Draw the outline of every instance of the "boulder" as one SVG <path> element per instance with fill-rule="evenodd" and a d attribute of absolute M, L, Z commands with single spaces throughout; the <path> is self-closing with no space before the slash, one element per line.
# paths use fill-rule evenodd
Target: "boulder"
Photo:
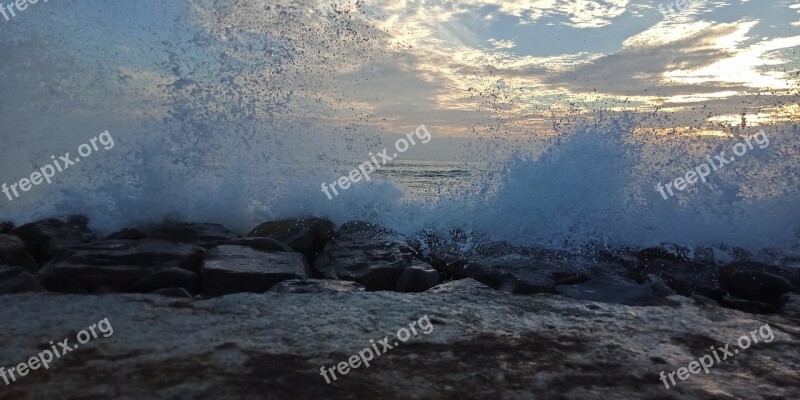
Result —
<path fill-rule="evenodd" d="M 741 271 L 728 274 L 724 274 L 722 278 L 722 287 L 731 295 L 740 299 L 757 301 L 770 304 L 780 304 L 783 295 L 792 291 L 794 287 L 790 281 L 784 277 L 761 271 Z"/>
<path fill-rule="evenodd" d="M 668 286 L 678 294 L 688 297 L 695 295 L 700 295 L 714 299 L 719 299 L 722 295 L 719 278 L 720 270 L 719 266 L 711 264 L 704 264 L 696 262 L 675 263 L 667 260 L 657 259 L 647 263 L 640 272 L 645 275 L 637 277 L 640 282 L 645 281 L 647 274 L 655 274 L 664 280 Z"/>
<path fill-rule="evenodd" d="M 404 270 L 412 266 L 418 266 L 432 269 L 430 265 L 418 259 L 418 254 L 414 248 L 400 236 L 393 232 L 372 224 L 361 222 L 348 222 L 341 227 L 333 240 L 329 242 L 321 256 L 317 258 L 315 268 L 318 274 L 327 279 L 338 279 L 354 281 L 364 285 L 368 291 L 385 290 L 395 290 L 399 279 Z"/>
<path fill-rule="evenodd" d="M 199 278 L 196 273 L 185 269 L 174 267 L 170 267 L 152 273 L 134 284 L 133 289 L 138 292 L 146 293 L 153 292 L 160 289 L 171 288 L 182 288 L 189 292 L 196 292 L 198 289 Z"/>
<path fill-rule="evenodd" d="M 275 252 L 293 252 L 294 250 L 286 244 L 274 239 L 263 237 L 246 237 L 244 238 L 239 238 L 227 241 L 221 244 L 227 245 L 244 246 L 260 251 Z"/>
<path fill-rule="evenodd" d="M 31 273 L 35 273 L 39 268 L 38 264 L 31 254 L 29 254 L 27 246 L 19 237 L 8 234 L 0 234 L 0 265 L 4 264 L 14 266 L 19 266 Z"/>
<path fill-rule="evenodd" d="M 17 266 L 0 266 L 0 295 L 7 294 L 13 294 L 27 292 L 41 292 L 46 291 L 45 289 L 32 274 Z"/>
<path fill-rule="evenodd" d="M 284 252 L 259 251 L 250 247 L 229 245 L 221 245 L 210 251 L 202 269 L 203 293 L 209 296 L 218 296 L 233 293 L 245 292 L 262 293 L 267 291 L 275 285 L 285 280 L 305 278 L 307 265 L 303 255 L 296 252 Z"/>
<path fill-rule="evenodd" d="M 185 289 L 181 287 L 174 287 L 170 288 L 164 288 L 153 291 L 152 294 L 168 297 L 188 299 L 193 299 L 193 296 Z"/>
<path fill-rule="evenodd" d="M 423 292 L 439 284 L 439 273 L 428 264 L 421 264 L 419 265 L 413 265 L 405 269 L 399 278 L 397 282 L 396 290 L 400 292 Z"/>
<path fill-rule="evenodd" d="M 215 246 L 223 242 L 234 239 L 239 238 L 240 235 L 219 224 L 209 223 L 182 223 L 168 222 L 151 231 L 149 237 L 180 243 L 186 243 L 193 244 L 208 248 Z"/>
<path fill-rule="evenodd" d="M 137 240 L 144 239 L 148 236 L 145 233 L 139 230 L 131 228 L 126 228 L 107 236 L 104 240 L 122 239 L 123 240 Z"/>
<path fill-rule="evenodd" d="M 782 277 L 786 279 L 794 287 L 793 291 L 796 293 L 800 293 L 800 268 L 796 268 L 781 266 L 769 265 L 757 262 L 747 261 L 738 261 L 726 265 L 721 268 L 720 274 L 723 279 L 727 276 L 739 272 L 759 272 Z"/>
<path fill-rule="evenodd" d="M 334 224 L 329 220 L 320 218 L 301 218 L 301 219 L 274 221 L 262 223 L 251 231 L 247 236 L 254 237 L 265 237 L 275 239 L 288 245 L 294 250 L 303 254 L 311 265 L 317 260 L 316 259 L 322 252 L 325 246 L 332 238 L 334 234 L 335 228 Z"/>
<path fill-rule="evenodd" d="M 460 293 L 469 294 L 477 291 L 480 292 L 498 292 L 490 287 L 476 280 L 469 278 L 446 282 L 436 286 L 426 291 L 426 293 L 439 293 L 443 294 Z"/>
<path fill-rule="evenodd" d="M 92 294 L 102 286 L 111 286 L 125 292 L 135 291 L 134 285 L 154 272 L 173 267 L 183 268 L 192 271 L 199 271 L 205 252 L 201 247 L 186 244 L 174 243 L 152 239 L 130 241 L 124 240 L 110 240 L 77 245 L 64 250 L 63 256 L 47 264 L 37 273 L 37 277 L 48 290 L 63 292 L 87 291 Z"/>
<path fill-rule="evenodd" d="M 91 241 L 96 239 L 96 235 L 88 229 L 88 218 L 81 216 L 73 216 L 64 221 L 53 218 L 23 225 L 13 230 L 13 234 L 22 239 L 26 244 L 32 255 L 39 265 L 43 265 L 59 252 L 71 246 Z"/>
<path fill-rule="evenodd" d="M 354 292 L 361 292 L 366 291 L 364 287 L 356 282 L 337 280 L 312 279 L 302 280 L 293 279 L 281 282 L 272 287 L 269 291 L 277 293 L 309 294 L 314 293 L 331 293 Z"/>
<path fill-rule="evenodd" d="M 649 305 L 655 299 L 652 286 L 648 284 L 636 285 L 621 284 L 604 281 L 589 280 L 585 282 L 573 285 L 563 285 L 555 287 L 555 291 L 560 294 L 574 299 L 605 303 L 629 305 L 630 306 L 638 306 Z"/>

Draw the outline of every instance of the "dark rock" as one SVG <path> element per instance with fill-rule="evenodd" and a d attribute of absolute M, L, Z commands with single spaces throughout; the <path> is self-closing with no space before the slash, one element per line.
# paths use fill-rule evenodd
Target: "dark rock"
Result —
<path fill-rule="evenodd" d="M 423 292 L 439 284 L 439 273 L 428 264 L 410 266 L 405 269 L 397 281 L 396 290 L 400 292 Z"/>
<path fill-rule="evenodd" d="M 0 266 L 0 294 L 13 294 L 27 292 L 42 292 L 46 291 L 45 289 L 32 274 L 26 272 L 23 268 L 15 266 Z"/>
<path fill-rule="evenodd" d="M 62 292 L 79 288 L 91 293 L 103 286 L 113 286 L 124 292 L 134 291 L 135 284 L 154 272 L 172 267 L 177 267 L 193 271 L 198 271 L 205 253 L 201 247 L 150 239 L 132 241 L 112 240 L 76 245 L 65 251 L 64 256 L 47 264 L 37 273 L 37 277 L 48 290 Z"/>
<path fill-rule="evenodd" d="M 796 293 L 800 293 L 800 269 L 796 268 L 780 266 L 769 265 L 761 263 L 749 261 L 739 261 L 723 266 L 720 271 L 722 277 L 739 272 L 761 272 L 782 277 L 788 280 L 794 288 L 793 291 Z"/>
<path fill-rule="evenodd" d="M 291 220 L 273 221 L 262 223 L 251 231 L 247 236 L 254 237 L 266 237 L 274 239 L 284 243 L 288 245 L 296 251 L 302 253 L 307 259 L 310 264 L 315 263 L 316 259 L 322 252 L 325 246 L 332 238 L 334 234 L 335 228 L 334 224 L 330 221 L 326 219 L 316 218 L 300 218 L 302 219 Z"/>
<path fill-rule="evenodd" d="M 202 269 L 203 292 L 209 296 L 216 296 L 233 293 L 245 292 L 262 293 L 267 291 L 276 284 L 286 280 L 305 278 L 305 272 L 307 265 L 302 254 L 294 252 L 262 252 L 249 247 L 242 246 L 222 245 L 210 251 Z"/>
<path fill-rule="evenodd" d="M 713 306 L 718 307 L 721 305 L 716 300 L 700 295 L 693 295 L 689 297 L 694 300 L 696 304 L 706 306 Z"/>
<path fill-rule="evenodd" d="M 272 287 L 269 291 L 279 293 L 307 294 L 316 293 L 331 293 L 354 292 L 361 292 L 366 291 L 364 287 L 356 282 L 337 280 L 331 280 L 310 279 L 306 280 L 287 280 L 279 283 Z"/>
<path fill-rule="evenodd" d="M 368 291 L 383 290 L 394 290 L 400 277 L 405 269 L 413 265 L 431 267 L 417 258 L 418 253 L 396 233 L 375 225 L 361 222 L 348 222 L 341 227 L 332 241 L 328 243 L 324 251 L 316 261 L 315 270 L 322 276 L 328 279 L 339 279 L 355 281 L 365 286 Z"/>
<path fill-rule="evenodd" d="M 738 298 L 772 304 L 777 304 L 781 302 L 781 298 L 783 294 L 791 292 L 794 288 L 791 282 L 784 277 L 761 271 L 742 271 L 722 275 L 722 288 L 732 295 Z"/>
<path fill-rule="evenodd" d="M 638 285 L 629 285 L 600 281 L 592 280 L 574 285 L 566 285 L 556 286 L 555 292 L 574 299 L 606 303 L 621 304 L 632 306 L 641 306 L 650 304 L 655 299 L 652 286 L 648 284 Z"/>
<path fill-rule="evenodd" d="M 185 269 L 174 267 L 170 267 L 155 272 L 151 274 L 134 284 L 134 290 L 139 292 L 146 293 L 153 292 L 160 289 L 169 288 L 182 288 L 189 292 L 196 292 L 198 289 L 198 282 L 199 278 L 196 273 Z"/>
<path fill-rule="evenodd" d="M 484 292 L 496 292 L 494 289 L 476 280 L 469 278 L 459 280 L 446 282 L 436 286 L 426 291 L 426 293 L 444 293 L 448 294 L 453 293 L 472 293 L 477 291 Z"/>
<path fill-rule="evenodd" d="M 662 278 L 655 274 L 649 274 L 646 278 L 646 283 L 652 287 L 653 292 L 656 296 L 665 297 L 672 296 L 676 294 L 664 281 Z"/>
<path fill-rule="evenodd" d="M 171 222 L 163 225 L 150 232 L 151 237 L 179 243 L 187 243 L 202 246 L 207 248 L 215 246 L 223 242 L 241 237 L 236 233 L 219 224 L 209 223 L 177 223 Z"/>
<path fill-rule="evenodd" d="M 27 245 L 32 255 L 39 265 L 43 265 L 59 252 L 67 247 L 95 240 L 97 236 L 88 229 L 88 221 L 85 217 L 74 216 L 69 218 L 66 222 L 55 218 L 47 219 L 24 225 L 14 229 L 13 234 L 21 238 Z"/>
<path fill-rule="evenodd" d="M 725 295 L 721 298 L 719 302 L 723 307 L 730 308 L 750 313 L 761 314 L 773 314 L 779 312 L 781 308 L 785 303 L 789 297 L 783 297 L 777 304 L 737 298 Z"/>
<path fill-rule="evenodd" d="M 263 237 L 248 237 L 244 238 L 240 238 L 227 241 L 221 244 L 228 245 L 232 245 L 249 247 L 255 250 L 273 252 L 279 251 L 290 252 L 296 251 L 284 243 L 274 239 Z"/>
<path fill-rule="evenodd" d="M 173 287 L 171 288 L 164 288 L 153 291 L 152 294 L 161 295 L 161 296 L 177 298 L 193 299 L 193 296 L 185 289 L 181 287 Z"/>
<path fill-rule="evenodd" d="M 649 262 L 640 272 L 645 275 L 637 278 L 641 282 L 645 281 L 647 274 L 654 274 L 662 278 L 670 288 L 679 294 L 688 297 L 698 294 L 714 299 L 719 299 L 722 295 L 719 278 L 720 266 L 692 262 L 680 263 L 676 263 L 666 260 L 657 259 Z"/>
<path fill-rule="evenodd" d="M 39 268 L 39 266 L 34 258 L 29 253 L 26 244 L 17 236 L 6 234 L 0 234 L 0 265 L 20 266 L 30 273 L 35 273 Z"/>
<path fill-rule="evenodd" d="M 676 263 L 685 262 L 689 260 L 687 249 L 673 245 L 663 245 L 660 247 L 655 247 L 643 249 L 636 252 L 636 255 L 639 259 L 642 265 L 654 260 L 668 260 Z"/>
<path fill-rule="evenodd" d="M 144 239 L 148 236 L 145 233 L 133 228 L 125 228 L 108 236 L 103 240 L 113 240 L 117 239 L 126 240 L 137 240 Z"/>

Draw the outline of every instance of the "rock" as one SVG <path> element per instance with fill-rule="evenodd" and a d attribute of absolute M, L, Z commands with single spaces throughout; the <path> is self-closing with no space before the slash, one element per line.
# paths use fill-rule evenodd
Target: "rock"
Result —
<path fill-rule="evenodd" d="M 198 272 L 205 253 L 203 249 L 196 246 L 150 239 L 132 241 L 120 240 L 101 241 L 73 246 L 64 251 L 65 255 L 47 264 L 37 273 L 37 277 L 48 290 L 61 292 L 83 290 L 92 293 L 102 286 L 112 286 L 126 292 L 134 291 L 135 284 L 154 272 L 172 267 L 176 267 Z"/>
<path fill-rule="evenodd" d="M 244 246 L 222 245 L 210 251 L 202 269 L 203 293 L 208 296 L 218 296 L 233 293 L 245 292 L 262 293 L 267 291 L 276 284 L 286 280 L 295 279 L 304 279 L 307 265 L 302 254 L 294 252 L 263 252 Z"/>
<path fill-rule="evenodd" d="M 794 288 L 793 292 L 800 294 L 800 269 L 797 268 L 769 265 L 761 263 L 749 261 L 737 261 L 722 267 L 719 274 L 723 277 L 739 272 L 761 272 L 782 277 L 789 281 Z"/>
<path fill-rule="evenodd" d="M 794 287 L 788 279 L 780 276 L 761 271 L 743 271 L 724 274 L 721 280 L 723 289 L 732 295 L 741 299 L 750 300 L 771 304 L 779 304 L 783 295 L 792 291 Z"/>
<path fill-rule="evenodd" d="M 355 292 L 362 292 L 366 289 L 357 283 L 349 281 L 335 280 L 321 280 L 317 279 L 299 280 L 288 280 L 278 283 L 269 290 L 270 292 L 281 293 L 306 294 L 315 293 L 332 293 Z"/>
<path fill-rule="evenodd" d="M 31 254 L 39 265 L 43 265 L 60 251 L 71 246 L 95 240 L 96 235 L 88 229 L 88 218 L 80 216 L 73 216 L 64 221 L 53 218 L 27 224 L 14 229 L 13 233 L 24 241 L 30 250 Z"/>
<path fill-rule="evenodd" d="M 196 292 L 198 289 L 199 278 L 196 273 L 185 269 L 174 267 L 170 267 L 155 272 L 151 274 L 134 284 L 133 290 L 138 292 L 145 293 L 153 292 L 160 289 L 171 288 L 182 288 L 189 292 Z"/>
<path fill-rule="evenodd" d="M 226 241 L 235 239 L 240 237 L 240 235 L 219 224 L 209 223 L 179 223 L 169 222 L 157 228 L 150 233 L 150 237 L 180 243 L 187 243 L 209 248 Z"/>
<path fill-rule="evenodd" d="M 694 300 L 696 304 L 704 306 L 713 306 L 718 307 L 720 306 L 718 302 L 710 298 L 700 295 L 693 295 L 689 297 Z"/>
<path fill-rule="evenodd" d="M 436 286 L 426 291 L 426 293 L 438 293 L 442 294 L 461 293 L 467 294 L 476 291 L 485 291 L 497 293 L 494 289 L 476 280 L 469 278 L 447 282 Z"/>
<path fill-rule="evenodd" d="M 245 238 L 240 238 L 227 241 L 222 244 L 227 245 L 232 245 L 249 247 L 256 250 L 271 252 L 293 252 L 294 250 L 286 244 L 274 239 L 263 237 L 249 237 Z"/>
<path fill-rule="evenodd" d="M 184 301 L 152 295 L 71 296 L 33 293 L 2 298 L 14 306 L 3 308 L 0 355 L 7 368 L 41 352 L 50 340 L 70 339 L 69 344 L 76 345 L 74 332 L 106 317 L 115 331 L 111 337 L 100 336 L 52 363 L 49 370 L 38 370 L 2 389 L 6 399 L 51 399 L 56 392 L 63 399 L 224 399 L 228 400 L 271 399 L 531 399 L 796 399 L 800 389 L 796 366 L 800 363 L 800 321 L 780 315 L 765 317 L 722 308 L 682 307 L 628 307 L 623 305 L 579 302 L 562 296 L 509 296 L 486 289 L 467 292 L 409 294 L 392 292 L 369 292 L 346 296 L 328 295 L 238 294 L 199 301 Z M 710 368 L 710 374 L 693 374 L 667 389 L 659 376 L 687 367 L 690 362 L 729 342 L 732 352 L 738 338 L 755 330 L 759 342 Z M 391 348 L 344 375 L 336 371 L 337 380 L 327 384 L 319 369 L 335 367 L 375 343 L 386 337 Z M 430 324 L 414 324 L 417 333 L 401 344 L 394 334 L 425 317 Z M 766 322 L 775 340 L 764 342 Z"/>
<path fill-rule="evenodd" d="M 752 300 L 742 299 L 726 295 L 720 299 L 719 303 L 721 306 L 738 310 L 749 313 L 760 314 L 771 314 L 779 312 L 781 308 L 784 304 L 787 298 L 783 298 L 776 304 Z"/>
<path fill-rule="evenodd" d="M 144 239 L 148 236 L 144 233 L 136 229 L 129 228 L 125 228 L 108 236 L 103 240 L 112 240 L 116 239 L 129 240 L 137 240 Z"/>
<path fill-rule="evenodd" d="M 654 296 L 652 286 L 647 284 L 639 285 L 629 285 L 600 281 L 591 280 L 580 284 L 570 285 L 562 285 L 555 288 L 556 293 L 575 299 L 604 303 L 621 304 L 632 306 L 642 306 L 651 304 L 656 297 Z"/>
<path fill-rule="evenodd" d="M 173 287 L 169 288 L 164 288 L 153 291 L 152 294 L 168 297 L 176 298 L 193 299 L 193 297 L 187 290 L 182 287 Z"/>
<path fill-rule="evenodd" d="M 330 221 L 326 219 L 309 217 L 299 219 L 264 222 L 250 232 L 247 236 L 254 237 L 266 237 L 274 239 L 284 243 L 288 245 L 296 251 L 302 253 L 307 259 L 309 263 L 313 265 L 317 258 L 322 252 L 325 246 L 332 238 L 334 234 L 335 228 L 334 224 Z"/>
<path fill-rule="evenodd" d="M 720 267 L 715 265 L 703 264 L 694 262 L 680 263 L 676 263 L 665 260 L 656 259 L 649 262 L 641 271 L 645 275 L 639 277 L 640 281 L 644 281 L 647 274 L 655 274 L 664 280 L 669 287 L 679 294 L 688 297 L 695 295 L 700 295 L 715 299 L 721 298 L 722 292 L 719 279 Z"/>
<path fill-rule="evenodd" d="M 32 274 L 26 272 L 23 268 L 16 266 L 0 266 L 0 295 L 30 292 L 41 292 L 46 291 L 45 289 Z"/>
<path fill-rule="evenodd" d="M 545 268 L 537 269 L 530 260 L 517 260 L 504 262 L 500 260 L 492 260 L 488 261 L 484 259 L 485 264 L 471 263 L 464 268 L 463 275 L 474 279 L 491 287 L 508 293 L 519 294 L 550 293 L 554 293 L 556 283 L 548 276 L 549 272 Z"/>
<path fill-rule="evenodd" d="M 671 245 L 664 245 L 662 246 L 643 249 L 637 252 L 636 255 L 640 262 L 640 264 L 646 264 L 654 260 L 666 260 L 675 263 L 679 263 L 688 261 L 688 250 L 679 246 Z"/>
<path fill-rule="evenodd" d="M 361 222 L 348 222 L 341 227 L 333 240 L 329 242 L 321 256 L 317 258 L 315 268 L 318 274 L 328 279 L 338 279 L 354 281 L 364 285 L 368 291 L 383 290 L 394 290 L 400 277 L 405 269 L 411 266 L 432 267 L 417 258 L 418 253 L 405 241 L 395 233 L 375 225 Z"/>
<path fill-rule="evenodd" d="M 34 258 L 29 253 L 26 244 L 17 236 L 6 234 L 0 234 L 0 265 L 4 265 L 19 266 L 31 273 L 35 273 L 39 268 L 39 266 Z"/>
<path fill-rule="evenodd" d="M 424 264 L 420 265 L 413 265 L 405 269 L 397 281 L 396 290 L 400 292 L 423 292 L 439 284 L 439 273 L 428 264 Z"/>

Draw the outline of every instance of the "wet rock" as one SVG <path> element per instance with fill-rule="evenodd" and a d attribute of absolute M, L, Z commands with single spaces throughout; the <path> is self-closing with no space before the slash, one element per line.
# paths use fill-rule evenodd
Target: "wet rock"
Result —
<path fill-rule="evenodd" d="M 796 293 L 800 293 L 800 269 L 788 267 L 769 265 L 757 262 L 747 261 L 742 261 L 740 262 L 736 262 L 723 266 L 720 271 L 720 274 L 723 278 L 732 274 L 743 272 L 763 273 L 783 277 L 794 287 L 793 291 Z"/>
<path fill-rule="evenodd" d="M 485 291 L 498 293 L 496 290 L 476 280 L 469 278 L 459 280 L 446 282 L 429 289 L 426 293 L 442 293 L 446 294 L 455 293 L 463 293 L 467 294 L 476 291 Z"/>
<path fill-rule="evenodd" d="M 260 251 L 275 252 L 277 251 L 290 252 L 296 251 L 284 243 L 274 239 L 263 237 L 248 237 L 244 238 L 239 238 L 227 241 L 221 244 L 227 245 L 244 246 Z"/>
<path fill-rule="evenodd" d="M 620 284 L 603 281 L 597 281 L 591 280 L 579 284 L 556 286 L 556 293 L 575 299 L 605 303 L 620 304 L 632 306 L 642 306 L 651 304 L 657 298 L 654 294 L 652 286 L 647 284 L 637 285 L 632 285 Z"/>
<path fill-rule="evenodd" d="M 88 229 L 88 218 L 81 216 L 73 216 L 64 221 L 53 218 L 27 224 L 14 229 L 13 233 L 24 241 L 30 250 L 32 255 L 39 265 L 43 265 L 59 252 L 69 247 L 79 244 L 88 242 L 96 239 L 96 235 Z"/>
<path fill-rule="evenodd" d="M 719 307 L 721 305 L 716 300 L 700 295 L 693 295 L 689 297 L 694 300 L 698 305 Z"/>
<path fill-rule="evenodd" d="M 202 269 L 203 293 L 208 296 L 218 296 L 233 293 L 245 292 L 262 293 L 267 291 L 275 285 L 283 281 L 293 279 L 304 279 L 307 266 L 304 256 L 296 252 L 276 252 L 260 251 L 244 246 L 222 245 L 210 251 Z"/>
<path fill-rule="evenodd" d="M 145 233 L 139 230 L 131 228 L 125 228 L 108 236 L 103 240 L 112 240 L 116 239 L 127 240 L 137 240 L 144 239 L 148 236 Z"/>
<path fill-rule="evenodd" d="M 20 266 L 21 267 L 30 273 L 35 273 L 39 268 L 39 266 L 34 258 L 29 254 L 27 246 L 19 237 L 7 234 L 0 234 L 0 265 Z"/>
<path fill-rule="evenodd" d="M 205 253 L 203 249 L 196 246 L 150 239 L 132 241 L 120 240 L 110 240 L 76 245 L 65 250 L 63 256 L 47 264 L 37 273 L 37 277 L 48 290 L 63 292 L 79 289 L 92 293 L 102 286 L 112 286 L 126 292 L 134 291 L 135 284 L 154 272 L 172 267 L 176 267 L 194 271 L 198 271 Z"/>
<path fill-rule="evenodd" d="M 320 218 L 300 218 L 302 219 L 274 221 L 266 222 L 261 224 L 250 232 L 247 236 L 254 237 L 266 237 L 274 239 L 289 245 L 294 250 L 303 254 L 311 265 L 316 261 L 316 259 L 322 252 L 325 246 L 332 238 L 334 234 L 335 228 L 334 224 L 329 220 Z"/>
<path fill-rule="evenodd" d="M 382 290 L 394 290 L 400 277 L 405 269 L 414 265 L 426 267 L 431 267 L 417 258 L 418 253 L 401 237 L 395 233 L 375 225 L 361 222 L 350 222 L 343 225 L 318 259 L 315 266 L 316 271 L 322 276 L 328 279 L 338 279 L 354 281 L 364 285 L 369 291 Z"/>
<path fill-rule="evenodd" d="M 164 288 L 153 291 L 152 294 L 157 295 L 174 298 L 193 299 L 193 295 L 185 289 L 181 287 L 173 287 L 169 288 Z"/>
<path fill-rule="evenodd" d="M 699 263 L 695 262 L 675 263 L 671 261 L 657 259 L 651 261 L 640 271 L 645 274 L 654 274 L 662 278 L 670 288 L 681 295 L 689 297 L 693 295 L 702 295 L 713 299 L 717 299 L 721 297 L 723 293 L 720 287 L 720 282 L 719 278 L 720 270 L 720 266 Z M 644 281 L 644 277 L 640 277 L 640 281 Z"/>
<path fill-rule="evenodd" d="M 208 248 L 212 247 L 226 241 L 238 238 L 241 236 L 220 224 L 208 223 L 174 223 L 170 222 L 163 225 L 150 232 L 150 237 L 180 243 L 188 243 Z"/>
<path fill-rule="evenodd" d="M 405 269 L 397 281 L 396 290 L 400 292 L 423 292 L 439 284 L 439 273 L 428 264 L 424 264 L 420 265 L 414 265 Z"/>
<path fill-rule="evenodd" d="M 794 287 L 788 279 L 780 276 L 761 271 L 742 271 L 723 275 L 722 280 L 722 286 L 727 292 L 736 297 L 747 300 L 752 300 L 772 304 L 779 304 L 783 295 L 792 291 Z"/>
<path fill-rule="evenodd" d="M 43 292 L 45 289 L 32 274 L 29 273 L 22 268 L 17 266 L 0 266 L 0 295 L 5 294 L 11 294 L 29 292 Z"/>
<path fill-rule="evenodd" d="M 661 245 L 663 246 L 643 249 L 635 253 L 641 264 L 646 264 L 651 261 L 656 260 L 666 260 L 677 263 L 685 262 L 689 260 L 688 254 L 688 250 L 682 247 L 674 245 Z"/>
<path fill-rule="evenodd" d="M 336 280 L 307 279 L 309 280 L 289 280 L 278 283 L 269 290 L 270 292 L 281 293 L 307 294 L 314 293 L 332 293 L 355 292 L 361 292 L 366 291 L 364 287 L 356 282 Z"/>
<path fill-rule="evenodd" d="M 174 267 L 170 267 L 155 272 L 151 274 L 134 284 L 134 290 L 138 292 L 147 293 L 156 291 L 160 289 L 169 288 L 182 288 L 189 292 L 195 293 L 199 288 L 199 278 L 196 273 L 185 269 Z"/>

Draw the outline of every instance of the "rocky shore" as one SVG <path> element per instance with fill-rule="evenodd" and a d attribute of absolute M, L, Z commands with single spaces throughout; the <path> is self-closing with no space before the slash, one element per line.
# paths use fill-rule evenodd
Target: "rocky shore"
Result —
<path fill-rule="evenodd" d="M 90 230 L 85 217 L 74 216 L 64 219 L 48 219 L 16 227 L 10 224 L 0 225 L 0 296 L 4 328 L 0 334 L 0 366 L 10 367 L 46 348 L 49 341 L 72 336 L 91 322 L 108 317 L 116 334 L 74 351 L 45 371 L 38 371 L 8 385 L 0 380 L 0 400 L 49 398 L 84 399 L 149 399 L 358 398 L 370 397 L 434 399 L 465 398 L 603 398 L 792 399 L 800 397 L 800 353 L 800 271 L 791 258 L 772 264 L 756 262 L 743 250 L 724 262 L 714 259 L 714 252 L 670 246 L 645 249 L 592 249 L 581 254 L 487 242 L 464 251 L 458 231 L 446 239 L 432 234 L 409 239 L 383 227 L 355 221 L 338 226 L 319 218 L 264 222 L 244 237 L 218 224 L 170 222 L 142 229 L 125 229 L 103 238 Z M 431 334 L 412 338 L 364 369 L 356 370 L 329 385 L 320 375 L 320 367 L 331 366 L 427 314 L 434 327 Z M 776 340 L 758 344 L 717 366 L 708 374 L 693 375 L 667 390 L 659 373 L 674 371 L 703 355 L 711 346 L 727 344 L 765 324 L 771 325 Z"/>

